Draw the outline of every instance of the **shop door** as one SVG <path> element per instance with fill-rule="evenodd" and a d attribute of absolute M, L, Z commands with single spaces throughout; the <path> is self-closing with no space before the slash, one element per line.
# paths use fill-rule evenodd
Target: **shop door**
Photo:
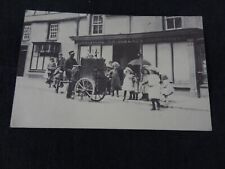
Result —
<path fill-rule="evenodd" d="M 201 86 L 202 85 L 206 85 L 208 84 L 207 69 L 206 64 L 205 49 L 204 44 L 203 42 L 199 42 L 198 44 L 197 42 L 197 61 L 196 59 L 197 63 L 196 62 L 197 70 L 197 79 Z"/>
<path fill-rule="evenodd" d="M 28 46 L 21 46 L 21 48 L 18 60 L 17 72 L 17 76 L 23 76 L 24 74 L 25 65 L 27 53 Z"/>
<path fill-rule="evenodd" d="M 139 44 L 116 44 L 114 45 L 113 46 L 113 61 L 115 61 L 119 62 L 122 68 L 124 69 L 128 64 L 131 60 L 138 58 L 138 54 L 140 49 Z"/>

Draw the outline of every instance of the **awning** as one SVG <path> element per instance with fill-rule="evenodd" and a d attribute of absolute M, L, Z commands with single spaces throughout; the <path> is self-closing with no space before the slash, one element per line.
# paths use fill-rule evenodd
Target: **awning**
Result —
<path fill-rule="evenodd" d="M 185 41 L 189 39 L 192 39 L 203 38 L 203 29 L 194 28 L 192 29 L 184 29 L 165 31 L 150 32 L 144 33 L 139 33 L 125 34 L 105 35 L 100 35 L 80 36 L 72 36 L 70 37 L 74 42 L 79 44 L 82 45 L 105 44 L 127 43 L 149 43 L 166 42 L 181 41 Z"/>

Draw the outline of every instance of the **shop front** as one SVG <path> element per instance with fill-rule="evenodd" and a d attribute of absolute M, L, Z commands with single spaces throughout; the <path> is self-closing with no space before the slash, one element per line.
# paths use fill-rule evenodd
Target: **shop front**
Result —
<path fill-rule="evenodd" d="M 127 34 L 109 35 L 87 36 L 76 36 L 70 38 L 78 45 L 78 60 L 83 57 L 86 57 L 89 52 L 96 54 L 97 57 L 102 57 L 106 60 L 106 64 L 110 61 L 118 61 L 124 69 L 130 61 L 139 57 L 142 57 L 160 70 L 160 72 L 167 75 L 177 88 L 184 88 L 189 89 L 195 93 L 197 93 L 197 85 L 198 81 L 197 76 L 197 72 L 199 66 L 203 67 L 199 61 L 199 52 L 195 52 L 199 49 L 198 41 L 199 43 L 199 39 L 203 39 L 203 33 L 201 29 L 183 29 L 179 30 L 167 31 L 155 32 L 143 33 Z M 204 56 L 204 49 L 202 49 L 200 53 Z"/>

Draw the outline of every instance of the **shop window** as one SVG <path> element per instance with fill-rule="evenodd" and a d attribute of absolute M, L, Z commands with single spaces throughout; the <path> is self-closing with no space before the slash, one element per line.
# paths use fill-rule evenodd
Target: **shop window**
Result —
<path fill-rule="evenodd" d="M 23 40 L 25 41 L 30 40 L 31 26 L 32 25 L 26 25 L 24 26 L 23 35 Z"/>
<path fill-rule="evenodd" d="M 91 54 L 95 57 L 100 58 L 101 56 L 101 48 L 102 47 L 93 45 L 92 47 L 91 45 Z"/>
<path fill-rule="evenodd" d="M 57 40 L 58 28 L 58 24 L 56 23 L 51 23 L 49 26 L 49 32 L 48 39 L 51 40 Z"/>
<path fill-rule="evenodd" d="M 92 18 L 92 34 L 102 34 L 103 32 L 103 16 L 101 15 L 93 15 Z"/>
<path fill-rule="evenodd" d="M 170 30 L 181 29 L 182 27 L 182 17 L 180 16 L 165 16 L 165 28 L 166 30 Z"/>
<path fill-rule="evenodd" d="M 30 70 L 33 71 L 41 71 L 39 72 L 45 71 L 49 62 L 49 59 L 52 57 L 56 59 L 60 50 L 60 44 L 58 43 L 52 43 L 54 44 L 48 43 L 37 43 L 39 44 L 34 44 L 33 48 L 31 61 L 30 66 Z"/>

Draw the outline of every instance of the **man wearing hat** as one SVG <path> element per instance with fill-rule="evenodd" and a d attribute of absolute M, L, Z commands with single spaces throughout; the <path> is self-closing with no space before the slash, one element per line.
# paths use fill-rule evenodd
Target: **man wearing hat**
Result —
<path fill-rule="evenodd" d="M 69 54 L 70 55 L 68 59 L 66 60 L 65 65 L 65 70 L 67 79 L 70 81 L 69 84 L 69 85 L 67 89 L 67 93 L 66 97 L 69 98 L 71 98 L 74 84 L 75 84 L 75 82 L 72 78 L 73 74 L 73 70 L 72 72 L 74 66 L 77 65 L 78 65 L 76 60 L 74 58 L 75 53 L 74 51 L 70 51 Z"/>
<path fill-rule="evenodd" d="M 75 53 L 74 51 L 70 51 L 69 53 L 69 57 L 65 62 L 65 68 L 66 76 L 68 80 L 71 80 L 72 71 L 73 65 L 77 65 L 77 61 L 74 59 Z"/>
<path fill-rule="evenodd" d="M 67 93 L 66 97 L 68 98 L 72 98 L 73 99 L 74 97 L 73 92 L 75 85 L 79 78 L 79 75 L 80 65 L 73 65 L 73 67 L 71 73 L 71 77 L 70 82 L 67 89 Z"/>

